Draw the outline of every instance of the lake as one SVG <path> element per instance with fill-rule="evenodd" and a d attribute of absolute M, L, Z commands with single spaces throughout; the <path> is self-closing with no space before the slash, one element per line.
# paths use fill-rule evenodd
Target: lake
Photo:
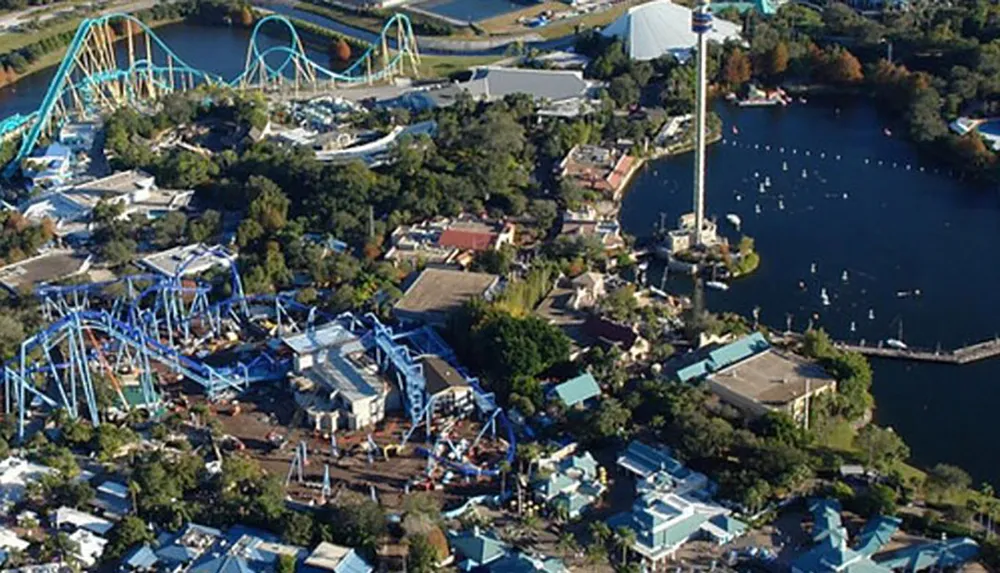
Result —
<path fill-rule="evenodd" d="M 708 158 L 706 211 L 734 241 L 741 235 L 724 218 L 731 212 L 742 218 L 742 232 L 754 238 L 763 263 L 754 275 L 732 282 L 729 292 L 706 291 L 706 306 L 713 311 L 734 311 L 748 316 L 759 306 L 761 322 L 783 330 L 790 315 L 793 330 L 804 330 L 811 321 L 839 340 L 874 342 L 901 335 L 912 346 L 946 349 L 994 337 L 1000 330 L 1000 297 L 995 296 L 1000 274 L 993 251 L 1000 245 L 1000 202 L 996 193 L 971 186 L 920 162 L 911 144 L 883 133 L 885 125 L 873 107 L 863 102 L 839 103 L 812 101 L 783 108 L 716 108 L 723 118 L 725 139 L 711 148 Z M 1000 359 L 960 367 L 877 360 L 873 362 L 877 423 L 892 427 L 904 437 L 919 464 L 953 463 L 968 469 L 977 480 L 1000 482 L 1000 445 L 992 439 L 991 404 L 1000 397 Z M 691 206 L 692 154 L 650 162 L 637 176 L 624 201 L 621 217 L 624 230 L 641 237 L 650 235 L 663 212 L 671 226 Z M 691 281 L 683 277 L 670 277 L 667 288 L 690 293 Z M 822 306 L 820 292 L 824 287 L 830 295 L 830 306 Z M 767 177 L 772 184 L 761 193 L 759 187 Z M 649 280 L 659 282 L 657 270 Z"/>

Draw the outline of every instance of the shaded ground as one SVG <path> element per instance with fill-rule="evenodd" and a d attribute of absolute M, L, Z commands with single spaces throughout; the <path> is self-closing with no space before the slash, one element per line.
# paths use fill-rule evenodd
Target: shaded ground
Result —
<path fill-rule="evenodd" d="M 302 483 L 293 475 L 286 490 L 291 498 L 304 503 L 319 503 L 322 496 L 322 482 L 325 466 L 329 465 L 333 495 L 344 488 L 369 496 L 373 490 L 379 501 L 389 512 L 401 508 L 408 482 L 413 492 L 424 488 L 416 482 L 425 482 L 427 459 L 417 451 L 417 446 L 425 446 L 420 431 L 402 452 L 389 451 L 389 460 L 380 452 L 369 462 L 366 432 L 341 432 L 337 434 L 338 458 L 332 456 L 329 438 L 301 427 L 302 415 L 296 407 L 292 396 L 282 389 L 258 387 L 239 401 L 240 413 L 232 416 L 233 404 L 222 405 L 215 408 L 225 433 L 234 436 L 242 442 L 245 453 L 259 461 L 268 472 L 284 480 L 288 477 L 296 445 L 302 440 L 308 445 L 308 464 L 304 467 Z M 458 506 L 471 496 L 498 493 L 499 485 L 491 479 L 453 479 L 448 485 L 440 485 L 444 470 L 438 469 L 435 473 L 433 494 L 446 509 Z M 406 424 L 397 418 L 389 418 L 370 433 L 380 449 L 399 443 Z M 465 422 L 453 430 L 453 440 L 473 437 L 480 427 L 472 422 Z M 494 457 L 498 452 L 489 449 L 485 454 Z"/>

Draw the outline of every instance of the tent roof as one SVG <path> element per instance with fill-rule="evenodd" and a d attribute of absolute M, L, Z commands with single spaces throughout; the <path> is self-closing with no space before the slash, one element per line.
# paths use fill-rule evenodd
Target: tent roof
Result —
<path fill-rule="evenodd" d="M 692 10 L 667 0 L 656 0 L 632 8 L 602 31 L 605 36 L 616 36 L 624 40 L 630 58 L 638 60 L 652 60 L 668 54 L 684 60 L 695 45 L 697 38 L 695 33 L 691 31 Z M 729 39 L 739 40 L 741 26 L 715 17 L 713 21 L 713 29 L 706 35 L 709 40 L 722 43 Z"/>

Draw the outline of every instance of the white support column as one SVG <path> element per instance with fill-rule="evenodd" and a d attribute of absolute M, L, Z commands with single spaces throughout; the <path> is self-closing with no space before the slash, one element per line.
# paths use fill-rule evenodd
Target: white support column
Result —
<path fill-rule="evenodd" d="M 705 175 L 705 147 L 707 80 L 707 40 L 704 34 L 712 29 L 712 17 L 708 9 L 708 4 L 707 0 L 701 0 L 692 15 L 692 30 L 697 34 L 696 57 L 697 75 L 696 79 L 695 142 L 694 180 L 693 204 L 695 223 L 693 233 L 692 246 L 697 247 L 702 246 L 702 231 L 704 223 Z"/>

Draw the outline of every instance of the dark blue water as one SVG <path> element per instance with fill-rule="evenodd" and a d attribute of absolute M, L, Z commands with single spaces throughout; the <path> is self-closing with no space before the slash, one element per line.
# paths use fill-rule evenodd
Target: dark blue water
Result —
<path fill-rule="evenodd" d="M 761 322 L 783 329 L 790 314 L 793 329 L 803 330 L 811 319 L 838 339 L 876 341 L 900 335 L 913 346 L 949 348 L 992 337 L 1000 331 L 1000 266 L 995 263 L 1000 245 L 1000 203 L 995 192 L 972 187 L 919 162 L 910 144 L 883 134 L 884 125 L 873 108 L 863 103 L 836 106 L 810 102 L 781 109 L 718 107 L 726 126 L 726 139 L 712 148 L 708 157 L 707 210 L 735 240 L 740 235 L 724 220 L 727 212 L 740 215 L 744 232 L 754 238 L 763 261 L 755 275 L 733 282 L 728 292 L 705 292 L 709 310 L 733 310 L 748 315 L 759 306 Z M 1000 445 L 993 439 L 992 406 L 1000 394 L 1000 359 L 963 367 L 874 361 L 878 423 L 894 427 L 905 438 L 920 465 L 948 462 L 964 466 L 979 480 L 1000 481 Z M 621 215 L 624 229 L 641 237 L 649 234 L 663 211 L 671 222 L 691 207 L 692 155 L 655 161 L 640 173 L 625 199 Z M 671 288 L 690 291 L 690 281 L 679 278 L 668 283 Z M 826 288 L 832 300 L 828 308 L 821 305 L 819 289 Z M 757 186 L 767 175 L 773 185 L 761 195 Z M 919 289 L 921 295 L 898 296 Z"/>

